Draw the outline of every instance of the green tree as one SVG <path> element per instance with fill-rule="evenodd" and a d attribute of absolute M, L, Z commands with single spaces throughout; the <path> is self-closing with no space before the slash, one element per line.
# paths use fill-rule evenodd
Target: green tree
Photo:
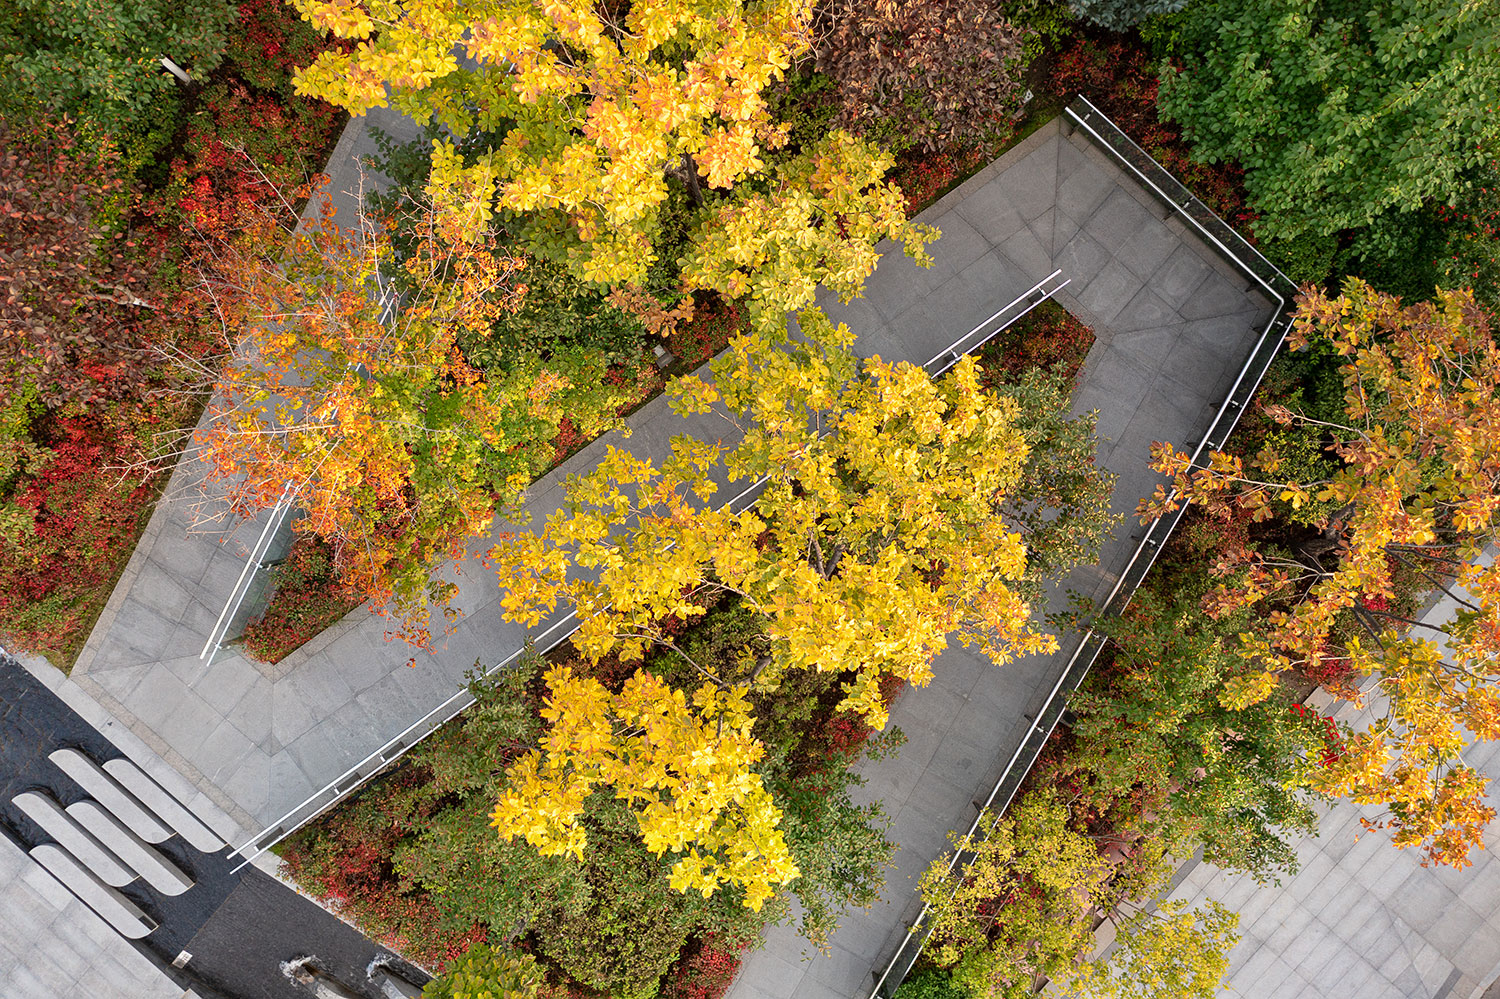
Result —
<path fill-rule="evenodd" d="M 498 949 L 484 943 L 475 943 L 461 956 L 449 964 L 442 975 L 428 983 L 422 993 L 423 999 L 534 999 L 538 994 L 544 980 L 542 971 L 533 957 L 523 952 Z"/>
<path fill-rule="evenodd" d="M 953 836 L 955 848 L 970 855 L 967 863 L 951 868 L 948 854 L 937 858 L 920 880 L 920 892 L 927 905 L 932 936 L 923 953 L 939 967 L 952 969 L 952 982 L 975 999 L 1024 999 L 1048 980 L 1062 977 L 1092 946 L 1094 913 L 1111 909 L 1130 892 L 1089 835 L 1072 830 L 1069 809 L 1050 789 L 1025 794 L 1003 814 L 985 812 L 975 838 Z"/>
<path fill-rule="evenodd" d="M 1150 16 L 1177 12 L 1187 5 L 1187 0 L 1068 0 L 1069 5 L 1078 16 L 1110 31 L 1123 32 Z"/>
<path fill-rule="evenodd" d="M 98 125 L 122 143 L 151 110 L 161 108 L 163 95 L 177 84 L 159 62 L 166 56 L 201 80 L 219 64 L 236 10 L 225 0 L 192 0 L 188 3 L 111 0 L 0 0 L 0 65 L 7 83 L 0 91 L 0 114 L 10 119 L 68 114 Z"/>
<path fill-rule="evenodd" d="M 1181 123 L 1197 157 L 1210 162 L 1235 161 L 1246 169 L 1246 185 L 1261 213 L 1257 233 L 1287 239 L 1309 230 L 1320 235 L 1363 226 L 1387 209 L 1414 210 L 1430 199 L 1451 203 L 1463 190 L 1466 171 L 1479 163 L 1481 144 L 1495 136 L 1494 99 L 1500 91 L 1500 36 L 1493 30 L 1500 8 L 1494 0 L 1418 0 L 1402 4 L 1372 4 L 1356 0 L 1222 0 L 1190 6 L 1182 17 L 1183 66 L 1164 68 L 1159 101 L 1164 115 Z"/>
<path fill-rule="evenodd" d="M 1143 590 L 1122 617 L 1100 622 L 1110 635 L 1110 645 L 1080 691 L 1068 703 L 1075 715 L 1069 752 L 1042 764 L 1045 775 L 1111 828 L 1161 838 L 1167 851 L 1185 857 L 1201 844 L 1209 862 L 1262 875 L 1294 867 L 1295 856 L 1284 836 L 1312 833 L 1316 820 L 1301 791 L 1303 758 L 1322 749 L 1321 738 L 1283 695 L 1240 707 L 1235 700 L 1243 677 L 1258 675 L 1256 666 L 1236 654 L 1235 634 L 1249 626 L 1248 613 L 1214 621 L 1187 595 L 1163 600 Z"/>

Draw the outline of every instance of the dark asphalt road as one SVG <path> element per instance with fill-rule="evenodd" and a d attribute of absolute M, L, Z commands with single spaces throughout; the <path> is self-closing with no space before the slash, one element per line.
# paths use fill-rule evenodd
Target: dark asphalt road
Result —
<path fill-rule="evenodd" d="M 196 882 L 190 890 L 175 897 L 158 894 L 139 880 L 119 890 L 160 924 L 156 930 L 135 945 L 175 980 L 211 999 L 310 999 L 312 990 L 289 980 L 280 970 L 281 962 L 309 955 L 316 957 L 319 968 L 354 994 L 376 999 L 384 996 L 366 977 L 366 969 L 376 957 L 384 955 L 401 976 L 420 986 L 428 977 L 315 904 L 253 867 L 234 873 L 228 847 L 214 855 L 202 854 L 175 836 L 157 847 Z M 43 790 L 66 806 L 88 796 L 47 757 L 60 748 L 77 748 L 100 763 L 124 755 L 106 738 L 86 722 L 14 660 L 0 654 L 0 830 L 25 850 L 52 839 L 14 806 L 10 799 L 27 790 Z M 193 955 L 182 971 L 169 967 L 182 950 Z"/>

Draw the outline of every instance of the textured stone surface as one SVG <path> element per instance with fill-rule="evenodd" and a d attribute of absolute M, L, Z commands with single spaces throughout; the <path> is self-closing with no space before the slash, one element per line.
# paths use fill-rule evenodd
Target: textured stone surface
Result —
<path fill-rule="evenodd" d="M 1258 885 L 1250 878 L 1195 862 L 1172 897 L 1195 902 L 1214 898 L 1239 912 L 1241 941 L 1232 952 L 1225 995 L 1275 999 L 1310 997 L 1376 999 L 1495 999 L 1500 987 L 1500 859 L 1485 850 L 1473 851 L 1471 868 L 1420 867 L 1420 854 L 1396 850 L 1380 830 L 1361 834 L 1358 817 L 1376 818 L 1380 810 L 1341 802 L 1320 807 L 1318 836 L 1298 842 L 1299 870 L 1280 885 Z M 1384 711 L 1377 696 L 1365 711 L 1352 711 L 1340 702 L 1325 708 L 1359 728 Z M 1469 763 L 1492 775 L 1497 772 L 1497 746 L 1485 743 L 1465 753 Z M 1454 608 L 1445 598 L 1428 613 L 1428 620 L 1448 619 Z M 1486 843 L 1500 842 L 1500 819 L 1485 831 Z M 1500 779 L 1488 787 L 1491 802 L 1500 794 Z"/>

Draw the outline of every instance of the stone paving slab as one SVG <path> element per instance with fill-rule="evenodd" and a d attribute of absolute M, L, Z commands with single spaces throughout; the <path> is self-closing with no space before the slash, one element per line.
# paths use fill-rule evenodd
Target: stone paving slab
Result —
<path fill-rule="evenodd" d="M 183 999 L 184 989 L 166 977 L 146 958 L 6 837 L 0 835 L 0 999 L 171 999 Z"/>
<path fill-rule="evenodd" d="M 1060 266 L 1072 282 L 1058 300 L 1095 329 L 1097 342 L 1082 373 L 1074 410 L 1100 409 L 1101 462 L 1122 475 L 1113 507 L 1127 513 L 1155 481 L 1143 467 L 1151 439 L 1186 440 L 1217 405 L 1270 314 L 1270 304 L 1200 243 L 1162 221 L 1144 194 L 1105 158 L 1054 121 L 922 215 L 947 234 L 930 248 L 936 265 L 923 272 L 890 247 L 862 298 L 844 305 L 823 294 L 819 304 L 858 333 L 857 352 L 923 363 Z M 463 566 L 461 599 L 466 615 L 446 646 L 406 667 L 410 649 L 382 641 L 384 622 L 356 610 L 326 643 L 311 643 L 284 674 L 270 674 L 236 655 L 211 665 L 196 663 L 212 599 L 184 596 L 188 578 L 213 594 L 227 591 L 240 568 L 229 554 L 254 523 L 222 545 L 186 535 L 184 509 L 167 502 L 158 511 L 72 678 L 246 829 L 262 829 L 453 693 L 476 658 L 496 663 L 522 644 L 526 631 L 500 620 L 497 589 L 476 561 Z M 875 918 L 850 921 L 834 942 L 844 952 L 865 955 L 890 953 L 914 910 L 911 878 L 942 850 L 947 831 L 971 821 L 970 799 L 984 796 L 1062 667 L 1053 657 L 1032 657 L 999 670 L 957 648 L 941 657 L 932 686 L 902 698 L 893 718 L 913 739 L 899 758 L 868 770 L 867 798 L 883 800 L 903 844 Z M 683 422 L 658 399 L 632 416 L 630 438 L 610 433 L 533 487 L 528 505 L 536 524 L 559 505 L 564 475 L 592 466 L 608 443 L 659 456 L 675 432 L 721 437 L 727 425 L 711 416 Z M 815 995 L 831 987 L 850 997 L 868 989 L 868 970 L 832 973 L 823 963 L 799 961 L 802 945 L 788 930 L 767 936 L 767 951 L 748 962 L 735 994 Z M 1103 597 L 1133 546 L 1129 526 L 1105 549 L 1102 567 L 1081 569 L 1068 582 L 1083 592 Z M 332 168 L 335 190 L 353 190 L 347 157 L 368 141 L 356 123 L 344 134 Z M 800 971 L 773 987 L 760 976 L 758 961 L 776 959 Z M 933 711 L 931 703 L 972 706 L 972 710 Z"/>

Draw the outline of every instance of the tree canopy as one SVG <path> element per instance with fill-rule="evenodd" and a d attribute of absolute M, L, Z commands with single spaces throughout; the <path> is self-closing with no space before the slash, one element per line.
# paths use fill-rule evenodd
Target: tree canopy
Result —
<path fill-rule="evenodd" d="M 1261 213 L 1257 233 L 1288 238 L 1306 231 L 1322 234 L 1363 226 L 1387 209 L 1414 210 L 1430 198 L 1449 203 L 1464 189 L 1467 173 L 1481 162 L 1481 146 L 1496 137 L 1493 97 L 1500 89 L 1500 38 L 1493 29 L 1500 7 L 1492 0 L 1421 0 L 1400 4 L 1373 4 L 1352 0 L 1222 0 L 1187 7 L 1178 47 L 1183 63 L 1162 72 L 1160 106 L 1165 116 L 1180 122 L 1199 160 L 1236 161 L 1246 170 L 1245 183 Z"/>
<path fill-rule="evenodd" d="M 1232 455 L 1214 452 L 1200 465 L 1168 445 L 1157 445 L 1155 467 L 1172 477 L 1173 497 L 1162 487 L 1141 511 L 1148 518 L 1190 500 L 1216 510 L 1247 507 L 1259 519 L 1271 517 L 1273 501 L 1299 508 L 1315 502 L 1328 505 L 1317 523 L 1323 536 L 1285 559 L 1243 554 L 1223 560 L 1220 584 L 1208 604 L 1219 615 L 1256 601 L 1273 602 L 1265 626 L 1242 634 L 1241 649 L 1267 672 L 1244 691 L 1246 704 L 1270 694 L 1277 671 L 1315 669 L 1328 660 L 1347 657 L 1359 675 L 1373 677 L 1385 711 L 1366 731 L 1346 732 L 1336 756 L 1311 774 L 1311 787 L 1365 804 L 1386 803 L 1395 844 L 1420 847 L 1430 859 L 1463 867 L 1495 810 L 1484 803 L 1485 778 L 1461 759 L 1468 738 L 1499 739 L 1500 568 L 1480 556 L 1500 532 L 1500 357 L 1487 316 L 1468 292 L 1441 292 L 1433 302 L 1406 306 L 1352 278 L 1337 298 L 1312 289 L 1299 296 L 1291 346 L 1327 343 L 1343 359 L 1344 419 L 1330 422 L 1278 404 L 1268 410 L 1283 425 L 1321 428 L 1338 465 L 1327 479 L 1282 480 L 1284 455 L 1273 445 L 1247 463 Z M 1418 622 L 1390 611 L 1395 574 L 1404 570 L 1446 589 L 1456 602 L 1448 620 Z"/>
<path fill-rule="evenodd" d="M 413 639 L 425 639 L 428 602 L 447 609 L 457 587 L 436 573 L 444 564 L 463 557 L 468 542 L 487 528 L 496 510 L 514 510 L 531 476 L 550 462 L 558 425 L 565 415 L 586 432 L 597 432 L 611 420 L 617 399 L 603 377 L 605 362 L 561 350 L 546 363 L 534 354 L 515 359 L 506 370 L 475 368 L 458 347 L 464 336 L 488 332 L 490 322 L 513 307 L 520 295 L 519 262 L 484 243 L 450 242 L 429 212 L 412 229 L 421 237 L 399 261 L 384 229 L 340 230 L 326 208 L 322 219 L 288 236 L 268 220 L 254 221 L 240 238 L 220 245 L 205 288 L 225 308 L 225 363 L 220 371 L 210 416 L 197 441 L 213 481 L 228 483 L 231 510 L 245 515 L 274 504 L 289 486 L 307 516 L 296 527 L 332 542 L 343 583 L 402 614 L 404 631 Z M 409 293 L 398 296 L 381 267 L 401 267 Z"/>
<path fill-rule="evenodd" d="M 657 256 L 654 237 L 673 182 L 683 186 L 694 203 L 703 201 L 703 187 L 723 191 L 767 173 L 768 154 L 786 142 L 786 128 L 773 122 L 761 92 L 809 45 L 810 0 L 644 0 L 621 8 L 579 0 L 558 4 L 491 0 L 485 3 L 298 0 L 297 6 L 314 24 L 361 43 L 351 52 L 327 52 L 298 76 L 298 88 L 359 114 L 388 102 L 420 122 L 434 119 L 457 136 L 489 135 L 484 147 L 464 156 L 452 141 L 435 140 L 430 193 L 468 224 L 481 224 L 498 208 L 519 228 L 532 251 L 562 262 L 584 280 L 602 285 L 639 285 Z M 839 243 L 868 244 L 883 235 L 901 239 L 917 254 L 928 235 L 906 223 L 900 195 L 876 182 L 891 161 L 861 140 L 836 133 L 769 178 L 771 192 L 739 199 L 702 232 L 697 249 L 705 286 L 720 287 L 711 274 L 735 269 L 775 248 L 732 225 L 732 217 L 746 217 L 786 241 L 812 239 L 829 251 Z M 851 295 L 875 263 L 867 249 L 801 259 L 796 275 L 751 269 L 750 284 L 787 280 L 807 294 L 780 308 L 809 305 L 812 287 L 825 277 Z"/>

